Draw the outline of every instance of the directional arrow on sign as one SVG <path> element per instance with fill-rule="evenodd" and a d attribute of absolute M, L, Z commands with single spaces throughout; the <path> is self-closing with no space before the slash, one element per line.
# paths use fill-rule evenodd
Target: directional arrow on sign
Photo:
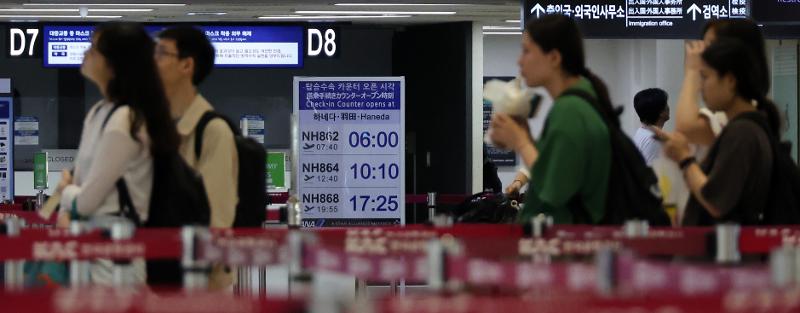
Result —
<path fill-rule="evenodd" d="M 698 7 L 696 3 L 693 3 L 688 10 L 687 13 L 692 13 L 693 22 L 694 21 L 696 20 L 696 16 L 698 13 L 702 13 L 702 10 Z"/>
<path fill-rule="evenodd" d="M 542 14 L 546 12 L 546 10 L 538 3 L 530 10 L 530 14 L 536 13 L 536 17 L 539 18 L 541 13 Z"/>

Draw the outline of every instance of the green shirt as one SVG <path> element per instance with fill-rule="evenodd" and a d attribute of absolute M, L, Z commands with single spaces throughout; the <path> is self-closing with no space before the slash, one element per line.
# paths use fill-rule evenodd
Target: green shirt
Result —
<path fill-rule="evenodd" d="M 552 216 L 557 224 L 573 223 L 572 210 L 579 210 L 582 205 L 595 223 L 601 219 L 605 211 L 605 204 L 611 161 L 610 142 L 608 128 L 599 114 L 590 103 L 577 96 L 570 95 L 557 98 L 547 118 L 541 138 L 536 144 L 539 155 L 531 171 L 532 179 L 526 198 L 525 205 L 519 216 L 519 222 L 528 223 L 532 217 L 542 213 Z M 582 78 L 568 89 L 580 89 L 596 96 L 590 81 Z"/>

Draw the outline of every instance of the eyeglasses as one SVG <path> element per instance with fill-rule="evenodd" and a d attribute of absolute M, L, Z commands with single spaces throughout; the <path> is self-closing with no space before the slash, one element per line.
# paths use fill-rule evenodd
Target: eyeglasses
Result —
<path fill-rule="evenodd" d="M 166 51 L 162 49 L 156 49 L 154 53 L 155 58 L 159 58 L 167 56 L 179 57 L 179 54 L 175 52 Z"/>

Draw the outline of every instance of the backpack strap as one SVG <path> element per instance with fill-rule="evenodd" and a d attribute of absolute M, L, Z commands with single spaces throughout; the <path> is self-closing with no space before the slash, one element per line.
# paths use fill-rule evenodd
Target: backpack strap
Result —
<path fill-rule="evenodd" d="M 116 181 L 116 186 L 118 193 L 119 204 L 120 210 L 119 215 L 131 219 L 136 226 L 141 225 L 141 219 L 134 208 L 129 191 L 123 177 Z M 115 104 L 104 119 L 101 128 L 101 134 L 114 112 L 122 106 Z"/>
<path fill-rule="evenodd" d="M 126 184 L 124 178 L 120 178 L 116 183 L 116 187 L 118 191 L 119 204 L 120 208 L 120 215 L 128 218 L 132 220 L 135 225 L 141 225 L 141 219 L 138 214 L 134 208 L 131 197 Z"/>
<path fill-rule="evenodd" d="M 195 142 L 194 146 L 195 154 L 196 158 L 199 159 L 201 155 L 204 132 L 207 126 L 213 119 L 217 118 L 221 119 L 226 122 L 233 133 L 234 136 L 238 136 L 239 134 L 238 128 L 234 127 L 234 125 L 223 115 L 217 112 L 212 110 L 213 111 L 206 111 L 202 116 L 198 122 L 195 128 Z"/>
<path fill-rule="evenodd" d="M 102 132 L 109 121 L 114 112 L 122 106 L 120 105 L 114 104 L 107 115 L 104 119 L 102 123 L 101 130 L 101 134 Z"/>

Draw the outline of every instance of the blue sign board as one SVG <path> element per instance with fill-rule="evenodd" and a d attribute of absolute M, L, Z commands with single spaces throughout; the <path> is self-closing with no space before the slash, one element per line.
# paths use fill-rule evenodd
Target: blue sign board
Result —
<path fill-rule="evenodd" d="M 251 138 L 263 144 L 265 139 L 265 120 L 263 116 L 256 114 L 251 114 L 249 115 L 243 115 L 240 120 L 242 132 L 246 137 Z"/>
<path fill-rule="evenodd" d="M 39 122 L 38 118 L 34 117 L 26 116 L 20 116 L 15 119 L 14 126 L 14 139 L 15 145 L 39 145 Z"/>
<path fill-rule="evenodd" d="M 199 26 L 214 46 L 216 51 L 215 64 L 219 67 L 303 67 L 303 27 L 299 26 Z M 82 62 L 84 53 L 90 46 L 93 26 L 45 26 L 44 43 L 45 51 L 44 66 L 49 67 L 78 67 Z M 146 30 L 154 36 L 167 26 L 147 26 Z"/>
<path fill-rule="evenodd" d="M 47 67 L 75 67 L 81 64 L 86 50 L 91 46 L 91 39 L 94 27 L 92 26 L 44 26 L 44 65 Z"/>
<path fill-rule="evenodd" d="M 296 163 L 295 176 L 302 213 L 301 218 L 304 227 L 372 226 L 405 224 L 404 109 L 404 77 L 386 77 L 382 78 L 295 78 L 295 110 L 298 128 L 295 153 Z"/>
<path fill-rule="evenodd" d="M 14 196 L 13 151 L 13 123 L 11 119 L 13 116 L 13 101 L 11 97 L 0 97 L 0 201 L 13 200 Z"/>

